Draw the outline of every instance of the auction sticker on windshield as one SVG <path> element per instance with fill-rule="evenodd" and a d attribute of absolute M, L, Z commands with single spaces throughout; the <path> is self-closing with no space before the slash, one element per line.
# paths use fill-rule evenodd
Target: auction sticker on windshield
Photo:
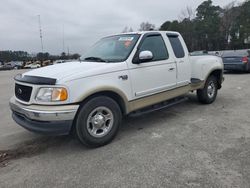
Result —
<path fill-rule="evenodd" d="M 120 36 L 119 41 L 133 41 L 134 37 L 121 37 Z"/>

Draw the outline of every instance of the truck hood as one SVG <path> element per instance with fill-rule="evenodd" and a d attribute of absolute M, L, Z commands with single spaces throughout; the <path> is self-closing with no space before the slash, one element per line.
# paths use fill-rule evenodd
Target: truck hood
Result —
<path fill-rule="evenodd" d="M 97 62 L 74 61 L 70 62 L 54 65 L 49 66 L 36 69 L 23 74 L 23 76 L 35 76 L 39 77 L 52 78 L 57 80 L 57 82 L 64 81 L 69 81 L 74 79 L 87 77 L 92 76 L 109 73 L 109 72 L 118 71 L 126 69 L 126 64 L 125 62 L 119 63 L 107 63 Z"/>

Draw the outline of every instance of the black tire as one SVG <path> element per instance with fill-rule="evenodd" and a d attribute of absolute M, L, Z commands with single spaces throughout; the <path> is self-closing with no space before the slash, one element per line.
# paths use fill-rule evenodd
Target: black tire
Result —
<path fill-rule="evenodd" d="M 121 110 L 118 104 L 112 99 L 108 97 L 104 96 L 99 96 L 94 98 L 93 98 L 88 101 L 84 104 L 83 105 L 79 111 L 77 116 L 75 128 L 76 135 L 80 142 L 89 147 L 98 147 L 103 146 L 109 143 L 114 139 L 118 132 L 122 119 L 122 115 Z M 105 128 L 107 122 L 111 125 L 111 122 L 113 122 L 111 127 L 108 132 L 104 135 L 100 137 L 97 137 L 97 134 L 104 134 L 106 126 Z M 92 122 L 94 121 L 96 123 L 95 119 L 98 114 L 99 113 L 103 115 L 101 120 L 98 121 L 102 121 L 102 122 L 95 126 L 96 125 Z M 112 114 L 113 120 L 109 122 L 106 120 L 104 112 L 106 113 L 105 110 L 110 112 L 108 114 Z M 98 113 L 92 112 L 99 108 L 103 109 L 106 109 L 102 112 L 96 112 Z M 100 124 L 102 124 L 102 128 L 99 129 L 95 127 L 100 125 Z M 97 129 L 96 134 L 92 132 L 91 128 L 94 129 L 92 130 Z M 93 119 L 90 122 L 89 119 Z"/>
<path fill-rule="evenodd" d="M 215 76 L 211 75 L 212 76 L 209 76 L 207 80 L 203 89 L 201 89 L 197 90 L 197 95 L 199 102 L 203 103 L 204 104 L 210 104 L 214 102 L 217 96 L 218 90 L 218 82 Z M 213 90 L 214 88 L 213 93 L 211 93 L 211 87 L 214 87 L 212 88 Z"/>

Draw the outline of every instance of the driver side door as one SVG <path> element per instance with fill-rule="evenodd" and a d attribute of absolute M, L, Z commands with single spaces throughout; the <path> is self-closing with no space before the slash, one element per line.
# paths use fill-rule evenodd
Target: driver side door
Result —
<path fill-rule="evenodd" d="M 137 52 L 133 60 L 133 63 L 129 64 L 129 70 L 131 79 L 132 89 L 134 99 L 140 98 L 152 95 L 172 89 L 176 87 L 176 81 L 177 83 L 176 74 L 176 64 L 175 59 L 169 56 L 163 36 L 159 33 L 153 34 L 148 34 L 142 38 L 138 47 Z M 150 51 L 153 55 L 153 59 L 146 62 L 134 62 L 139 60 L 139 54 L 143 51 Z"/>

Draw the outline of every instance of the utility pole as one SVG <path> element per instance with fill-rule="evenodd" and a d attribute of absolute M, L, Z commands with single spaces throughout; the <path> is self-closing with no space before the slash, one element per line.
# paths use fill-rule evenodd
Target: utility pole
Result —
<path fill-rule="evenodd" d="M 39 29 L 41 44 L 41 49 L 43 54 L 44 49 L 43 48 L 43 42 L 42 31 L 41 22 L 40 15 L 38 15 L 38 19 Z"/>
<path fill-rule="evenodd" d="M 63 52 L 65 52 L 65 42 L 64 29 L 64 23 L 63 26 L 63 42 L 62 40 L 63 46 Z"/>

